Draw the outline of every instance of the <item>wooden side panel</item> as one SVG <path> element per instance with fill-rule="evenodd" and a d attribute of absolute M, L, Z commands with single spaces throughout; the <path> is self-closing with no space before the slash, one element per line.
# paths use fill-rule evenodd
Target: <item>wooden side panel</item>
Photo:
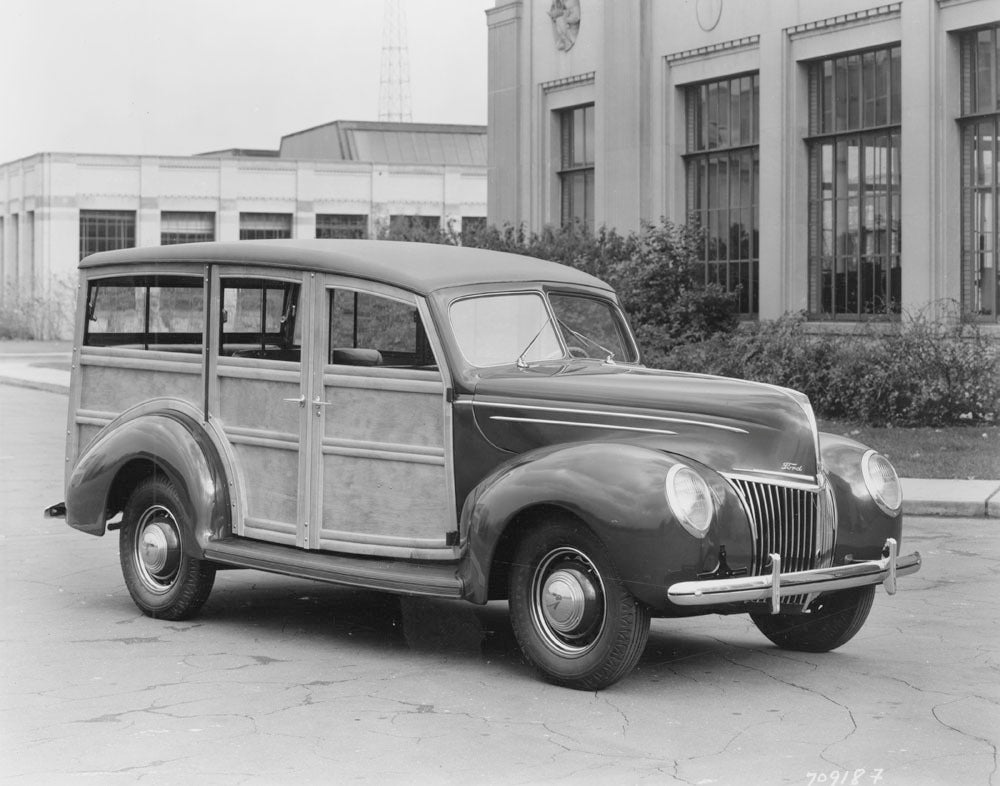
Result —
<path fill-rule="evenodd" d="M 199 408 L 203 407 L 202 354 L 189 354 L 87 347 L 81 353 L 78 377 L 81 388 L 80 410 L 97 409 L 118 414 L 151 398 L 168 397 L 181 399 Z"/>
<path fill-rule="evenodd" d="M 446 496 L 443 480 L 443 463 L 425 464 L 373 452 L 370 456 L 330 455 L 324 446 L 324 517 L 321 532 L 321 545 L 324 540 L 371 540 L 375 542 L 430 547 L 444 544 Z"/>
<path fill-rule="evenodd" d="M 297 364 L 276 363 L 272 364 L 234 359 L 219 361 L 218 375 L 219 393 L 218 420 L 236 458 L 246 495 L 246 510 L 241 535 L 296 546 L 299 516 L 300 425 L 304 410 L 297 402 L 300 395 L 300 374 Z"/>
<path fill-rule="evenodd" d="M 317 543 L 318 547 L 360 553 L 385 553 L 385 546 L 406 549 L 444 549 L 446 533 L 455 527 L 449 520 L 449 500 L 445 469 L 444 428 L 444 387 L 438 372 L 410 370 L 328 366 L 324 378 L 324 421 L 322 445 L 322 522 Z"/>

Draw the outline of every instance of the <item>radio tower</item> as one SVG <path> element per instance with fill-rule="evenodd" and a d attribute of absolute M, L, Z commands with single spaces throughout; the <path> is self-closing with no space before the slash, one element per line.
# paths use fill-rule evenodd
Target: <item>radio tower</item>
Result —
<path fill-rule="evenodd" d="M 381 60 L 381 75 L 379 101 L 379 121 L 412 122 L 410 87 L 409 64 L 405 19 L 400 0 L 384 0 L 383 34 Z"/>

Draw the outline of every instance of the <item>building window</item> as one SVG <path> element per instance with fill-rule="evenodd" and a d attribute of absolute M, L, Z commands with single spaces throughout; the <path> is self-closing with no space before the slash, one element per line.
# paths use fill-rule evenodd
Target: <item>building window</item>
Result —
<path fill-rule="evenodd" d="M 211 212 L 170 212 L 164 211 L 161 215 L 161 230 L 160 241 L 161 245 L 167 245 L 197 242 L 206 242 L 215 240 L 215 214 Z"/>
<path fill-rule="evenodd" d="M 466 216 L 461 219 L 461 238 L 464 245 L 474 241 L 474 239 L 482 235 L 487 230 L 487 218 L 482 216 Z"/>
<path fill-rule="evenodd" d="M 316 238 L 329 239 L 365 239 L 368 235 L 368 216 L 361 214 L 316 214 Z"/>
<path fill-rule="evenodd" d="M 427 234 L 437 235 L 441 229 L 441 216 L 423 215 L 406 215 L 396 214 L 390 215 L 389 230 L 389 235 L 394 238 L 401 239 L 419 239 Z"/>
<path fill-rule="evenodd" d="M 706 282 L 716 283 L 737 294 L 739 312 L 748 317 L 759 312 L 759 211 L 758 207 L 759 143 L 759 75 L 748 74 L 688 87 L 686 93 L 687 139 L 686 167 L 688 212 L 705 229 L 705 242 L 702 248 Z"/>
<path fill-rule="evenodd" d="M 594 222 L 594 181 L 595 163 L 594 104 L 559 111 L 560 145 L 560 162 L 558 174 L 560 186 L 560 222 L 563 226 L 578 222 L 592 229 Z"/>
<path fill-rule="evenodd" d="M 900 96 L 900 47 L 893 46 L 817 61 L 809 65 L 809 253 L 810 311 L 828 317 L 858 317 L 877 314 L 899 314 L 901 293 L 900 172 L 901 121 Z"/>
<path fill-rule="evenodd" d="M 239 240 L 266 239 L 288 239 L 292 237 L 292 215 L 283 213 L 240 213 L 240 227 Z"/>
<path fill-rule="evenodd" d="M 961 38 L 961 82 L 962 230 L 962 297 L 964 310 L 985 320 L 999 322 L 1000 286 L 997 275 L 1000 210 L 1000 98 L 1000 24 L 991 27 L 964 33 Z"/>
<path fill-rule="evenodd" d="M 103 251 L 135 247 L 136 229 L 136 215 L 134 211 L 118 211 L 80 210 L 79 253 L 81 259 L 91 254 Z"/>

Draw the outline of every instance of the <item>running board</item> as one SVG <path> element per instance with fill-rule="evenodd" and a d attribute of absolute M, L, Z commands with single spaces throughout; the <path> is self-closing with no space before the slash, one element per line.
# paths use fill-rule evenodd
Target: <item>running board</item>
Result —
<path fill-rule="evenodd" d="M 464 598 L 463 584 L 457 575 L 457 566 L 453 563 L 416 563 L 376 558 L 356 557 L 307 550 L 236 537 L 232 537 L 210 543 L 203 554 L 207 560 L 229 566 L 254 569 L 291 576 L 402 594 L 455 598 Z"/>

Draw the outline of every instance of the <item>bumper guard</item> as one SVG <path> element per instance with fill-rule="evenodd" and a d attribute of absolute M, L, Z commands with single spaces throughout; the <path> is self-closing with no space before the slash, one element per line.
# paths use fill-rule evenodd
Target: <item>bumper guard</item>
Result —
<path fill-rule="evenodd" d="M 772 613 L 779 613 L 781 597 L 817 593 L 883 583 L 889 595 L 896 594 L 896 577 L 917 572 L 923 563 L 919 551 L 899 558 L 897 540 L 890 538 L 886 540 L 881 559 L 849 563 L 845 565 L 781 574 L 781 557 L 777 554 L 771 554 L 771 574 L 737 578 L 679 582 L 670 586 L 667 592 L 668 601 L 683 606 L 705 606 L 770 599 Z"/>

